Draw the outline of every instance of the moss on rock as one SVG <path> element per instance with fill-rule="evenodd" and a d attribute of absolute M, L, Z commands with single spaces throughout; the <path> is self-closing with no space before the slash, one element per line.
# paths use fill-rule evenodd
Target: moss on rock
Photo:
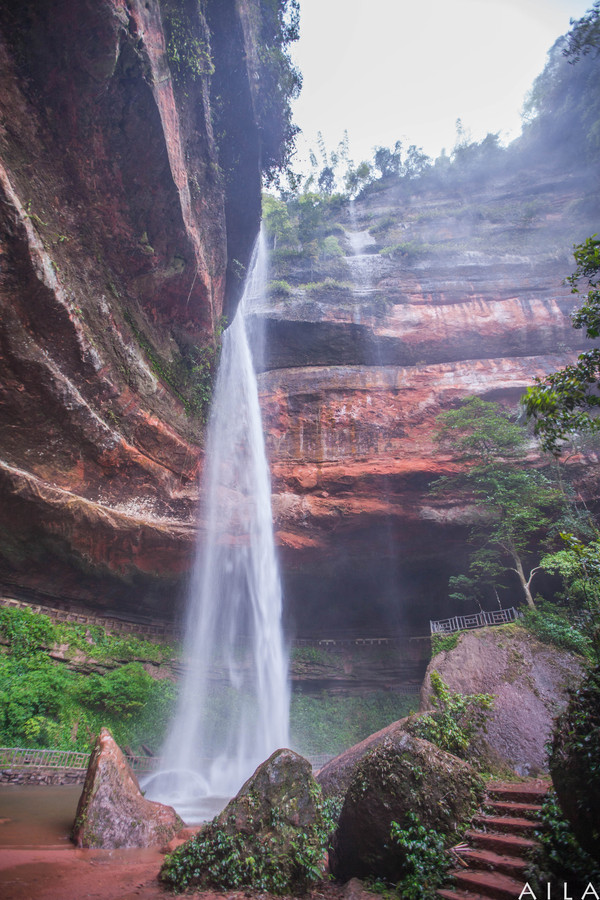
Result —
<path fill-rule="evenodd" d="M 390 841 L 391 825 L 395 820 L 402 828 L 410 823 L 411 815 L 416 815 L 422 825 L 449 838 L 469 819 L 474 806 L 483 796 L 483 782 L 468 764 L 430 744 L 403 731 L 398 731 L 361 760 L 355 768 L 333 840 L 330 858 L 331 871 L 341 879 L 374 876 L 396 881 L 402 876 L 404 861 L 401 848 Z"/>

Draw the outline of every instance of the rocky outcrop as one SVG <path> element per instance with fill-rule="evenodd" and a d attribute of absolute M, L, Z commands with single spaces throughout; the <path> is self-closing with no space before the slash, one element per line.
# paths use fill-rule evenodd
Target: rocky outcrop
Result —
<path fill-rule="evenodd" d="M 483 753 L 487 752 L 492 765 L 508 766 L 520 775 L 535 775 L 549 769 L 545 745 L 552 733 L 554 717 L 562 711 L 567 703 L 568 689 L 576 685 L 582 676 L 582 661 L 571 653 L 539 641 L 523 628 L 516 626 L 501 626 L 496 628 L 480 629 L 462 633 L 454 649 L 438 653 L 431 661 L 425 677 L 421 694 L 421 710 L 431 708 L 431 691 L 430 672 L 436 670 L 451 691 L 465 694 L 486 693 L 493 695 L 495 703 L 486 716 L 486 732 L 480 737 Z"/>
<path fill-rule="evenodd" d="M 425 741 L 398 730 L 358 763 L 351 779 L 330 851 L 331 872 L 342 880 L 371 876 L 382 878 L 392 883 L 397 881 L 403 873 L 405 862 L 402 849 L 391 838 L 391 824 L 396 821 L 402 829 L 410 823 L 410 814 L 414 814 L 422 826 L 449 836 L 468 819 L 474 804 L 483 794 L 483 783 L 469 765 Z"/>
<path fill-rule="evenodd" d="M 176 850 L 167 860 L 161 874 L 162 881 L 175 889 L 200 888 L 227 889 L 249 887 L 281 894 L 304 893 L 324 863 L 323 826 L 320 792 L 309 763 L 291 750 L 283 749 L 277 751 L 261 765 L 222 812 L 196 836 Z"/>
<path fill-rule="evenodd" d="M 280 263 L 272 278 L 285 278 L 291 289 L 259 311 L 267 334 L 267 357 L 260 385 L 273 478 L 277 533 L 286 575 L 286 595 L 301 628 L 308 632 L 332 606 L 339 610 L 337 627 L 361 633 L 428 633 L 430 619 L 448 616 L 447 577 L 462 570 L 468 549 L 466 540 L 473 511 L 457 501 L 431 497 L 428 486 L 436 477 L 456 471 L 456 461 L 441 453 L 435 442 L 436 416 L 472 394 L 514 408 L 533 379 L 563 366 L 586 342 L 572 327 L 569 314 L 576 300 L 562 280 L 573 268 L 570 246 L 596 229 L 594 223 L 578 212 L 590 181 L 541 167 L 534 173 L 522 169 L 515 155 L 513 173 L 492 173 L 485 183 L 465 183 L 462 190 L 387 187 L 355 201 L 353 217 L 342 208 L 335 229 L 347 256 L 318 262 L 315 273 L 306 261 Z M 362 252 L 354 257 L 351 246 L 362 232 Z M 598 485 L 586 484 L 586 497 L 597 497 Z"/>
<path fill-rule="evenodd" d="M 126 612 L 143 605 L 156 615 L 171 616 L 180 580 L 189 569 L 196 528 L 197 487 L 203 407 L 192 377 L 199 353 L 210 352 L 223 310 L 234 310 L 240 278 L 230 271 L 233 259 L 240 270 L 247 263 L 260 216 L 260 137 L 254 107 L 253 32 L 247 25 L 256 0 L 175 4 L 167 0 L 109 0 L 13 2 L 0 9 L 0 366 L 0 586 L 26 597 L 41 594 Z M 233 158 L 236 166 L 235 184 L 226 174 Z M 243 120 L 243 135 L 229 126 Z"/>
<path fill-rule="evenodd" d="M 134 775 L 108 729 L 102 728 L 92 752 L 73 828 L 72 838 L 77 847 L 91 847 L 107 849 L 160 846 L 166 845 L 183 824 L 173 808 L 151 801 L 145 800 Z"/>

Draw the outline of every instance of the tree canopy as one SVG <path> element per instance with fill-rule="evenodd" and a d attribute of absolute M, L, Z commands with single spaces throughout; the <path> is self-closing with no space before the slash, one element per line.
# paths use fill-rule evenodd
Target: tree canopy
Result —
<path fill-rule="evenodd" d="M 469 541 L 475 547 L 470 556 L 468 572 L 450 579 L 451 598 L 463 600 L 473 600 L 480 605 L 491 595 L 497 597 L 497 588 L 509 571 L 516 575 L 527 604 L 534 607 L 531 584 L 540 565 L 528 565 L 532 559 L 538 563 L 542 541 L 556 530 L 555 524 L 565 509 L 564 496 L 544 473 L 524 464 L 529 436 L 498 404 L 475 397 L 438 417 L 439 429 L 437 439 L 441 445 L 467 464 L 466 469 L 457 475 L 439 479 L 432 488 L 437 493 L 449 493 L 476 507 L 481 514 L 470 530 Z"/>
<path fill-rule="evenodd" d="M 542 448 L 558 456 L 566 443 L 570 442 L 581 432 L 592 432 L 600 430 L 600 418 L 596 415 L 600 404 L 600 347 L 595 347 L 579 355 L 577 362 L 536 381 L 534 386 L 528 389 L 523 399 L 527 415 L 535 420 L 535 432 L 540 436 Z M 585 330 L 587 337 L 593 340 L 600 337 L 600 238 L 596 234 L 575 247 L 574 254 L 577 265 L 575 271 L 567 280 L 574 293 L 580 293 L 582 283 L 587 284 L 587 293 L 583 305 L 572 315 L 573 327 Z"/>

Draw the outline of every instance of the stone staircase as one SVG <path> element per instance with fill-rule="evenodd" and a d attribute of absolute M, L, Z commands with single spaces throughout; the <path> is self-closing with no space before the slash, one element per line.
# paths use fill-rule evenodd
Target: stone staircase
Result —
<path fill-rule="evenodd" d="M 533 836 L 535 829 L 539 827 L 538 818 L 542 802 L 550 787 L 550 783 L 544 779 L 520 783 L 491 782 L 488 786 L 485 806 L 486 812 L 476 815 L 464 837 L 465 843 L 454 849 L 461 863 L 449 873 L 453 880 L 454 888 L 442 888 L 437 891 L 438 896 L 450 900 L 517 900 L 522 892 L 527 879 L 525 873 L 528 866 L 530 852 L 538 845 Z"/>

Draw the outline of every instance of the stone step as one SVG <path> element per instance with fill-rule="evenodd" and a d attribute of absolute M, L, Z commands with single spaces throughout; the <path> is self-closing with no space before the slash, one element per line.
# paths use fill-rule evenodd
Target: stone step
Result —
<path fill-rule="evenodd" d="M 494 900 L 516 900 L 522 892 L 525 882 L 521 879 L 517 879 L 495 871 L 454 869 L 448 874 L 453 877 L 458 888 L 469 891 L 476 895 Z"/>
<path fill-rule="evenodd" d="M 528 818 L 533 818 L 537 819 L 543 806 L 537 804 L 500 800 L 487 799 L 486 806 L 498 813 L 502 815 L 513 815 Z"/>
<path fill-rule="evenodd" d="M 517 878 L 521 877 L 530 864 L 528 860 L 517 856 L 505 854 L 501 854 L 491 850 L 481 849 L 470 849 L 456 852 L 467 865 L 469 869 L 495 870 L 504 874 Z"/>
<path fill-rule="evenodd" d="M 436 889 L 436 895 L 447 900 L 482 900 L 482 894 L 475 894 L 469 891 L 465 891 L 460 889 L 456 890 L 449 888 Z"/>
<path fill-rule="evenodd" d="M 520 857 L 532 851 L 538 846 L 538 842 L 534 840 L 521 835 L 507 834 L 469 830 L 464 834 L 464 840 L 469 841 L 477 846 L 494 851 L 502 855 L 506 855 Z"/>
<path fill-rule="evenodd" d="M 547 794 L 550 789 L 550 783 L 546 781 L 540 780 L 539 781 L 518 783 L 490 782 L 487 787 L 487 796 L 500 800 L 539 804 Z"/>
<path fill-rule="evenodd" d="M 539 823 L 530 819 L 514 816 L 490 816 L 481 814 L 475 816 L 472 821 L 475 824 L 488 830 L 497 831 L 505 833 L 519 833 L 532 834 L 539 827 Z"/>

